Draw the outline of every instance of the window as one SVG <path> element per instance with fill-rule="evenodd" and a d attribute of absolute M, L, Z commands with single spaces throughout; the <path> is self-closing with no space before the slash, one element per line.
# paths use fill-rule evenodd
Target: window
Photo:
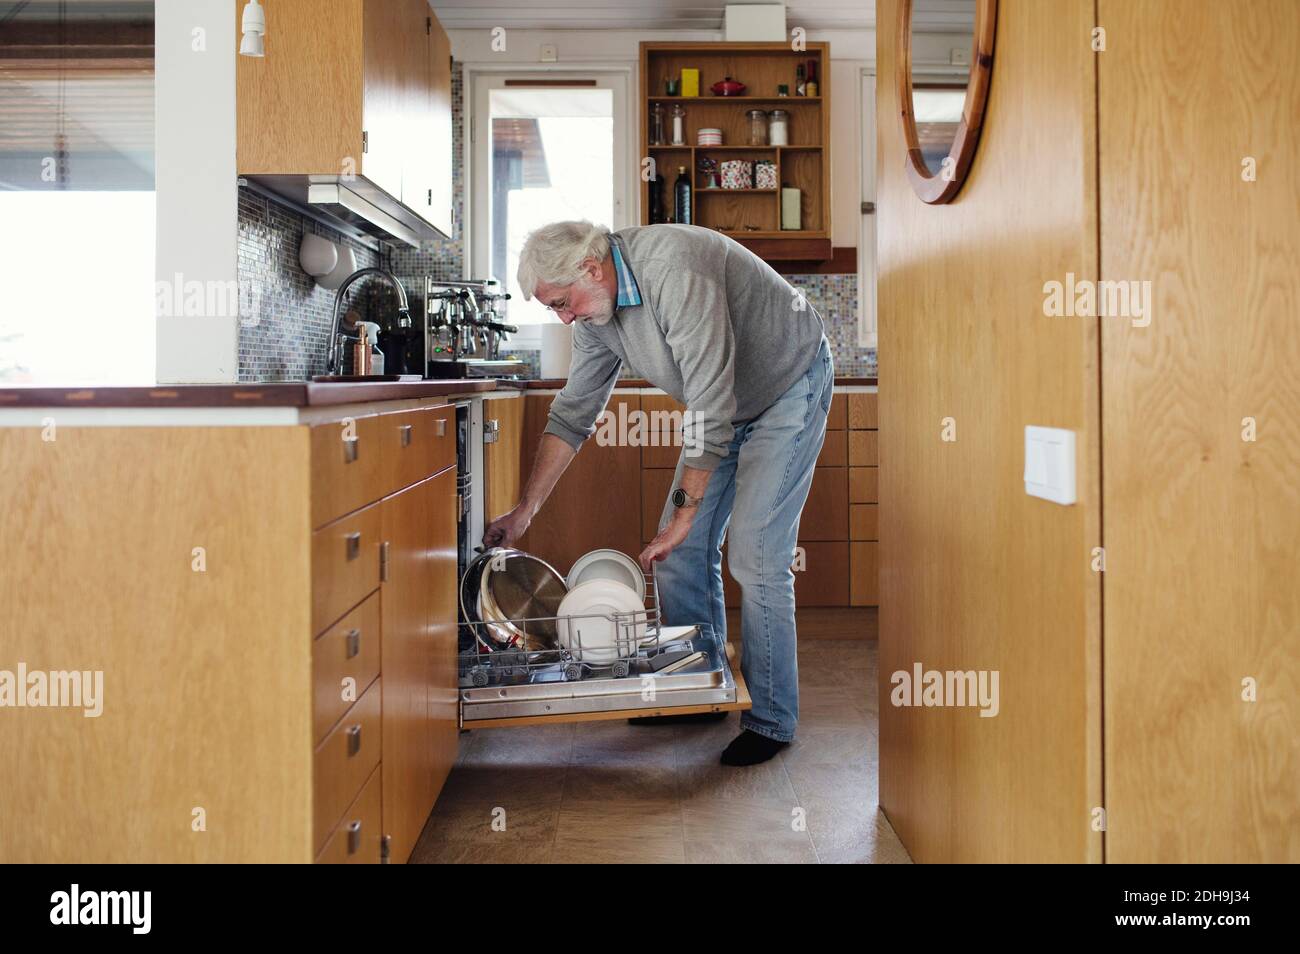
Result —
<path fill-rule="evenodd" d="M 613 228 L 621 227 L 623 177 L 616 159 L 625 145 L 617 118 L 623 107 L 622 79 L 602 82 L 594 79 L 541 81 L 507 77 L 480 77 L 474 126 L 475 203 L 473 277 L 489 275 L 500 280 L 511 295 L 505 320 L 522 328 L 514 343 L 536 348 L 541 324 L 559 320 L 537 301 L 524 301 L 515 277 L 523 241 L 532 230 L 557 220 L 584 219 Z"/>
<path fill-rule="evenodd" d="M 66 2 L 0 5 L 0 223 L 0 260 L 6 292 L 0 310 L 0 384 L 151 384 L 155 370 L 154 2 Z"/>

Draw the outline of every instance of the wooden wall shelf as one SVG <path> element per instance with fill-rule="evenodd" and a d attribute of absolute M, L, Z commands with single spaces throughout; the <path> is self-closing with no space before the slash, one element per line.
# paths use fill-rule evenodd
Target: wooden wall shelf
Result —
<path fill-rule="evenodd" d="M 673 221 L 673 189 L 680 166 L 691 170 L 693 193 L 692 222 L 727 234 L 769 262 L 823 262 L 832 259 L 830 211 L 829 88 L 829 43 L 808 43 L 806 50 L 796 53 L 785 43 L 644 43 L 640 43 L 641 117 L 641 155 L 654 159 L 663 182 L 664 221 Z M 720 159 L 768 159 L 775 162 L 778 183 L 801 190 L 801 228 L 781 229 L 781 189 L 706 189 L 697 163 L 710 155 Z M 789 112 L 789 146 L 748 145 L 748 109 L 781 108 Z M 657 103 L 666 107 L 665 126 L 671 131 L 671 105 L 682 104 L 686 110 L 684 144 L 650 144 L 650 105 Z M 662 96 L 665 80 L 679 79 L 683 68 L 699 69 L 701 96 Z M 815 61 L 819 96 L 794 96 L 796 66 Z M 747 85 L 747 95 L 726 97 L 711 95 L 708 87 L 728 76 Z M 723 145 L 697 146 L 699 128 L 721 128 Z M 649 183 L 642 182 L 640 224 L 651 223 Z M 792 95 L 776 96 L 777 83 L 786 83 Z"/>

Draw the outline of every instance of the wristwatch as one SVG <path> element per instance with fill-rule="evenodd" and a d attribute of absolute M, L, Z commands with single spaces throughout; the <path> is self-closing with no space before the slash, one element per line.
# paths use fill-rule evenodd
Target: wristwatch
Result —
<path fill-rule="evenodd" d="M 699 506 L 702 502 L 703 498 L 690 497 L 682 488 L 677 488 L 672 493 L 670 499 L 674 506 L 678 508 L 695 507 Z"/>

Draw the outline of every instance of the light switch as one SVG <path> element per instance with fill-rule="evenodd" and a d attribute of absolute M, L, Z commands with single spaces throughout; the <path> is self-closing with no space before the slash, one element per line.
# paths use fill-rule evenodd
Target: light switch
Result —
<path fill-rule="evenodd" d="M 1034 426 L 1025 426 L 1024 480 L 1026 494 L 1069 506 L 1076 502 L 1076 466 L 1075 462 L 1076 436 L 1072 430 Z"/>

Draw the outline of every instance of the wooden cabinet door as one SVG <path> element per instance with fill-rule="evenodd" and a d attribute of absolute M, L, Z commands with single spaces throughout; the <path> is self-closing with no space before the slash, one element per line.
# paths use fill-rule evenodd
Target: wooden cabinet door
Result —
<path fill-rule="evenodd" d="M 429 686 L 429 717 L 431 740 L 431 790 L 427 800 L 431 809 L 457 757 L 459 741 L 457 647 L 457 513 L 456 469 L 454 465 L 420 485 L 426 497 L 428 521 L 425 527 L 425 550 L 429 559 L 429 586 L 426 597 L 429 613 L 428 629 L 433 677 Z"/>
<path fill-rule="evenodd" d="M 427 83 L 421 98 L 424 113 L 419 128 L 421 140 L 412 158 L 417 192 L 403 201 L 447 237 L 453 237 L 452 125 L 450 41 L 444 29 L 423 0 L 416 0 L 428 17 L 428 60 Z"/>
<path fill-rule="evenodd" d="M 384 577 L 381 586 L 381 671 L 383 675 L 382 715 L 383 821 L 385 833 L 390 837 L 390 860 L 401 863 L 408 858 L 432 806 L 433 774 L 433 736 L 429 719 L 430 691 L 434 673 L 434 654 L 430 631 L 429 594 L 433 586 L 433 564 L 427 544 L 432 517 L 428 488 L 433 481 L 425 481 L 384 500 L 381 505 L 386 552 Z"/>
<path fill-rule="evenodd" d="M 428 41 L 422 13 L 416 21 L 414 11 L 416 3 L 428 10 L 422 0 L 365 0 L 363 22 L 363 125 L 366 145 L 359 172 L 396 199 L 402 200 L 404 171 L 413 139 L 410 112 L 412 104 L 428 86 Z"/>
<path fill-rule="evenodd" d="M 531 460 L 523 460 L 525 398 L 519 397 L 484 400 L 484 421 L 495 421 L 497 426 L 496 440 L 483 446 L 485 500 L 485 519 L 490 522 L 512 509 L 518 503 Z"/>
<path fill-rule="evenodd" d="M 635 558 L 640 553 L 641 521 L 641 448 L 620 441 L 603 446 L 597 433 L 581 449 L 560 480 L 518 546 L 550 563 L 560 574 L 566 574 L 578 557 L 597 548 L 615 548 Z M 527 395 L 525 411 L 525 460 L 532 461 L 545 426 L 552 396 Z M 611 398 L 606 412 L 630 421 L 632 413 L 640 409 L 640 396 L 633 394 L 616 394 Z"/>

